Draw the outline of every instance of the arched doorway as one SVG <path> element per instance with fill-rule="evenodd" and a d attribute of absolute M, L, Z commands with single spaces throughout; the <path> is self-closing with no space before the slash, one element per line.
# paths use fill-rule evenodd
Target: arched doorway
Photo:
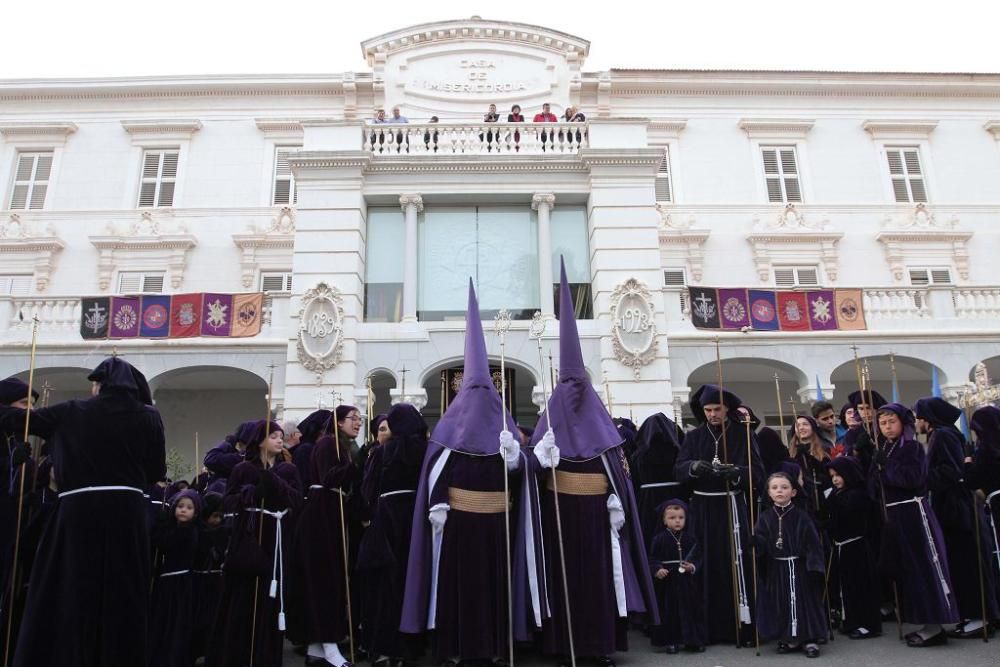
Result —
<path fill-rule="evenodd" d="M 40 393 L 39 405 L 46 404 L 50 405 L 68 400 L 79 399 L 84 399 L 90 396 L 92 383 L 86 378 L 93 369 L 73 367 L 49 367 L 35 369 L 33 381 L 33 388 Z M 28 382 L 29 370 L 14 375 L 24 382 Z"/>
<path fill-rule="evenodd" d="M 932 395 L 933 378 L 935 366 L 922 359 L 897 355 L 880 355 L 859 358 L 858 364 L 862 369 L 867 361 L 871 382 L 871 388 L 889 401 L 893 401 L 893 378 L 895 374 L 899 402 L 910 407 L 920 398 Z M 831 380 L 836 387 L 836 398 L 839 404 L 846 403 L 848 395 L 859 389 L 858 374 L 854 360 L 839 365 L 831 374 Z M 947 382 L 942 371 L 938 368 L 938 381 L 941 386 Z"/>
<path fill-rule="evenodd" d="M 237 425 L 244 421 L 264 418 L 267 411 L 267 383 L 255 374 L 238 368 L 215 366 L 192 366 L 169 371 L 150 380 L 155 403 L 162 417 L 165 429 L 168 453 L 168 474 L 173 478 L 190 479 L 201 463 L 207 450 L 234 431 Z M 195 440 L 198 444 L 197 462 L 195 455 Z"/>
<path fill-rule="evenodd" d="M 743 357 L 739 358 L 724 358 L 722 362 L 723 384 L 725 388 L 738 396 L 743 402 L 751 407 L 762 422 L 770 426 L 779 426 L 782 414 L 787 425 L 791 411 L 801 411 L 804 407 L 800 402 L 798 392 L 808 382 L 804 372 L 792 365 L 772 359 Z M 715 361 L 696 368 L 686 380 L 692 393 L 704 384 L 716 384 L 718 380 L 718 366 Z M 683 418 L 686 424 L 694 424 L 694 416 L 690 411 L 689 402 L 683 405 Z M 778 377 L 782 404 L 779 412 L 775 380 L 775 373 Z"/>
<path fill-rule="evenodd" d="M 424 375 L 422 385 L 427 393 L 427 403 L 421 412 L 432 429 L 442 415 L 442 409 L 455 395 L 453 382 L 463 368 L 463 360 L 459 358 L 442 363 L 432 368 Z M 508 403 L 515 420 L 525 426 L 534 427 L 538 417 L 538 408 L 532 401 L 533 388 L 538 382 L 533 370 L 526 365 L 507 359 L 505 363 L 508 379 L 508 389 L 511 393 Z M 489 362 L 496 381 L 498 381 L 500 362 L 499 358 L 490 358 Z"/>

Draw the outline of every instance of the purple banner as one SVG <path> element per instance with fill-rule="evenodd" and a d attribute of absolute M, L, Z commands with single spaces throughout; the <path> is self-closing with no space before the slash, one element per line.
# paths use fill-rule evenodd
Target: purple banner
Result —
<path fill-rule="evenodd" d="M 750 326 L 750 316 L 746 289 L 719 289 L 719 305 L 721 325 L 725 329 L 739 329 Z"/>
<path fill-rule="evenodd" d="M 836 316 L 835 298 L 833 290 L 823 290 L 821 291 L 811 291 L 807 293 L 807 302 L 810 325 L 813 331 L 837 330 L 838 326 Z"/>
<path fill-rule="evenodd" d="M 140 297 L 112 297 L 109 328 L 109 338 L 116 339 L 137 337 L 139 333 L 140 305 Z"/>
<path fill-rule="evenodd" d="M 231 328 L 233 295 L 229 294 L 205 293 L 203 298 L 201 332 L 202 336 L 212 336 L 229 337 Z"/>

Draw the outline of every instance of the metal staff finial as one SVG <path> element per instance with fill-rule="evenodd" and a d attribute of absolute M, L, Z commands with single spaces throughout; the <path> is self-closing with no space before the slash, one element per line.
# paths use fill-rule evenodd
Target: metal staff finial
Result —
<path fill-rule="evenodd" d="M 773 376 L 775 384 L 776 399 L 779 415 L 779 423 L 782 441 L 786 448 L 788 450 L 789 444 L 785 428 L 782 402 L 780 396 L 780 381 L 778 373 L 776 371 Z"/>
<path fill-rule="evenodd" d="M 404 363 L 400 371 L 401 377 L 401 392 L 400 396 L 401 400 L 405 401 L 406 389 L 406 375 L 408 371 Z"/>
<path fill-rule="evenodd" d="M 509 511 L 510 504 L 509 475 L 505 453 L 501 447 L 500 454 L 504 472 L 505 520 L 506 557 L 508 628 L 508 665 L 513 666 L 514 662 L 512 575 L 510 559 L 511 547 Z M 505 340 L 511 324 L 511 317 L 509 311 L 502 309 L 497 312 L 494 321 L 494 330 L 500 341 L 500 359 L 501 419 L 501 434 L 509 433 L 507 421 L 505 355 Z"/>

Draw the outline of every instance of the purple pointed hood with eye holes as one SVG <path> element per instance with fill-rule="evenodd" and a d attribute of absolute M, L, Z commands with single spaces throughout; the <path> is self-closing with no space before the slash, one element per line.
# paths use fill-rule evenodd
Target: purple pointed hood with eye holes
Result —
<path fill-rule="evenodd" d="M 580 461 L 592 459 L 622 443 L 623 438 L 608 413 L 607 409 L 593 388 L 584 365 L 572 298 L 567 280 L 564 262 L 561 268 L 559 317 L 560 339 L 559 382 L 552 392 L 547 410 L 539 420 L 533 435 L 532 444 L 536 444 L 546 433 L 550 413 L 556 442 L 561 457 L 569 460 Z"/>

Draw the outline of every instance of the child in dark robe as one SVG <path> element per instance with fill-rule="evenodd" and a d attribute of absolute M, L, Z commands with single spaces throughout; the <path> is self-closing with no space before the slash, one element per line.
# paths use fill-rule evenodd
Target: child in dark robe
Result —
<path fill-rule="evenodd" d="M 660 624 L 651 628 L 651 640 L 654 647 L 666 647 L 666 653 L 677 654 L 681 646 L 690 651 L 702 652 L 707 639 L 700 585 L 697 580 L 701 560 L 700 549 L 692 532 L 685 530 L 686 525 L 687 505 L 682 500 L 672 499 L 661 504 L 657 509 L 661 519 L 661 528 L 653 537 L 649 553 L 649 561 L 660 612 Z"/>
<path fill-rule="evenodd" d="M 297 471 L 293 464 L 282 461 L 283 434 L 278 423 L 262 421 L 255 426 L 246 451 L 246 460 L 236 465 L 229 476 L 223 506 L 227 513 L 234 513 L 231 538 L 224 568 L 222 593 L 206 664 L 215 667 L 242 667 L 252 662 L 257 667 L 277 667 L 282 664 L 283 638 L 285 627 L 284 583 L 285 554 L 289 552 L 290 537 L 283 524 L 286 515 L 301 505 L 302 492 Z"/>
<path fill-rule="evenodd" d="M 794 504 L 793 499 L 797 494 L 796 486 L 787 474 L 778 472 L 767 478 L 766 489 L 770 502 L 761 513 L 755 528 L 754 545 L 758 553 L 758 564 L 764 572 L 758 587 L 757 613 L 759 636 L 762 641 L 776 640 L 779 654 L 802 650 L 811 659 L 819 656 L 818 640 L 826 635 L 827 624 L 823 607 L 824 567 L 822 547 L 813 521 L 804 510 Z"/>
<path fill-rule="evenodd" d="M 908 623 L 923 624 L 922 628 L 905 636 L 910 647 L 927 647 L 946 643 L 947 636 L 941 625 L 959 622 L 958 606 L 954 597 L 944 540 L 937 518 L 926 496 L 928 481 L 927 457 L 923 446 L 913 438 L 914 416 L 907 407 L 891 402 L 878 410 L 878 427 L 885 444 L 873 453 L 872 461 L 879 475 L 887 516 L 881 543 L 880 566 L 881 573 L 896 583 L 901 605 L 901 620 Z"/>
<path fill-rule="evenodd" d="M 223 564 L 229 537 L 229 531 L 224 521 L 222 505 L 223 499 L 222 495 L 217 493 L 206 493 L 203 497 L 203 505 L 198 548 L 193 569 L 194 580 L 195 622 L 193 654 L 199 658 L 206 654 L 209 640 L 222 589 Z"/>
<path fill-rule="evenodd" d="M 150 667 L 188 667 L 194 662 L 193 647 L 195 620 L 194 577 L 192 570 L 198 549 L 199 537 L 198 522 L 202 501 L 197 491 L 183 490 L 169 500 L 169 511 L 158 521 L 153 533 L 153 542 L 159 554 L 152 593 L 150 633 Z"/>
<path fill-rule="evenodd" d="M 881 635 L 880 586 L 876 571 L 876 550 L 872 536 L 879 526 L 878 509 L 866 491 L 863 471 L 857 459 L 844 456 L 827 463 L 833 490 L 826 503 L 829 514 L 828 531 L 832 543 L 831 590 L 834 600 L 838 601 L 841 620 L 841 631 L 853 639 L 865 639 Z"/>

